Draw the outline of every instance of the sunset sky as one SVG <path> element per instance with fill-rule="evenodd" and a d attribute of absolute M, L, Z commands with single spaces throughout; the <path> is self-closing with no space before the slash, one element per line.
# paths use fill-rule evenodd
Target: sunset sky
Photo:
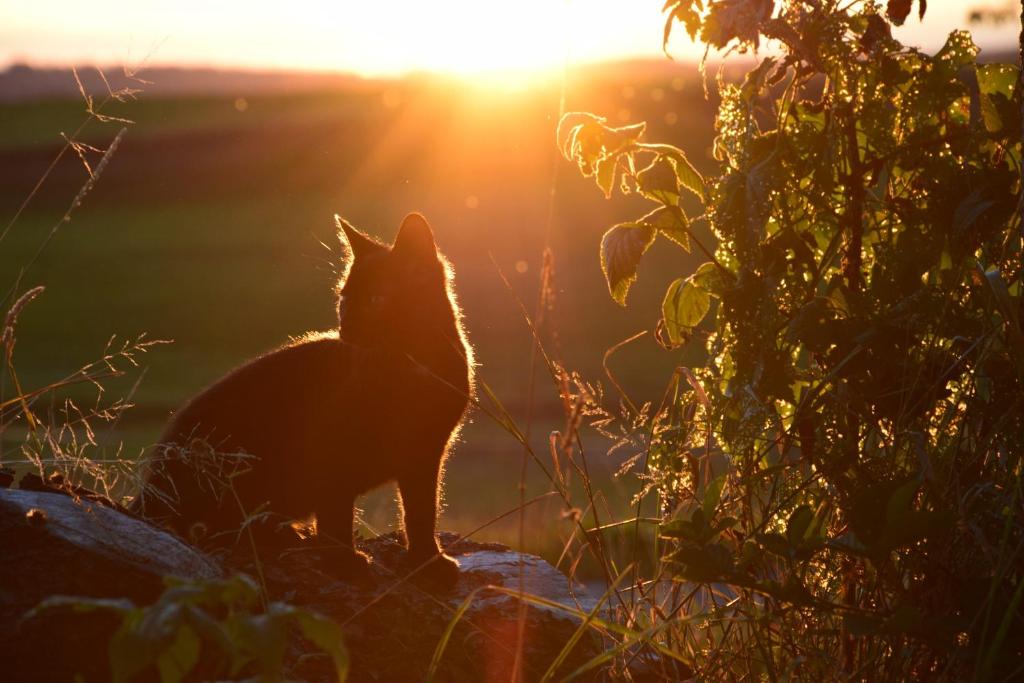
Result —
<path fill-rule="evenodd" d="M 659 57 L 663 0 L 295 0 L 290 3 L 217 0 L 7 0 L 0 4 L 0 67 L 15 62 L 49 65 L 96 63 L 104 65 L 177 64 L 264 68 L 296 68 L 346 71 L 375 76 L 421 71 L 466 74 L 506 69 L 536 71 L 559 67 L 567 56 L 572 64 L 627 57 Z M 953 28 L 966 27 L 966 14 L 970 6 L 1000 7 L 1004 0 L 980 0 L 972 4 L 956 0 L 931 0 L 924 24 L 913 17 L 899 35 L 904 41 L 933 50 Z M 983 47 L 1004 48 L 1013 45 L 1017 26 L 974 30 L 976 39 Z M 673 55 L 682 58 L 698 57 L 701 52 L 680 29 L 672 44 Z"/>

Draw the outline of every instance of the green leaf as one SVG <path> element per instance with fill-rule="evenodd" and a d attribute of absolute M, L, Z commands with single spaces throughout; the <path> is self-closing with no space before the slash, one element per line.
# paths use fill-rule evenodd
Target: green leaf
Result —
<path fill-rule="evenodd" d="M 643 196 L 666 205 L 677 205 L 679 200 L 679 184 L 673 165 L 660 156 L 649 166 L 640 172 L 637 177 L 638 190 Z"/>
<path fill-rule="evenodd" d="M 696 541 L 697 535 L 690 520 L 674 519 L 660 525 L 658 531 L 658 535 L 665 538 L 676 538 Z"/>
<path fill-rule="evenodd" d="M 283 663 L 288 634 L 279 618 L 279 614 L 275 614 L 277 605 L 272 604 L 267 614 L 236 613 L 229 618 L 237 641 L 244 651 L 254 658 L 263 673 L 279 671 Z"/>
<path fill-rule="evenodd" d="M 954 30 L 949 35 L 946 42 L 933 59 L 933 64 L 945 71 L 949 76 L 953 76 L 961 69 L 973 63 L 980 50 L 974 43 L 970 33 L 964 30 Z"/>
<path fill-rule="evenodd" d="M 636 278 L 636 272 L 640 259 L 654 241 L 656 233 L 651 227 L 634 223 L 623 223 L 613 227 L 606 232 L 602 240 L 600 254 L 601 264 L 612 298 L 624 307 L 630 287 Z"/>
<path fill-rule="evenodd" d="M 809 505 L 799 505 L 788 518 L 786 530 L 786 537 L 790 544 L 795 546 L 801 543 L 810 525 L 814 518 L 814 513 L 812 509 Z"/>
<path fill-rule="evenodd" d="M 1019 67 L 1012 64 L 995 63 L 976 66 L 977 79 L 980 92 L 986 95 L 1001 95 L 1008 99 L 1012 99 L 1018 78 Z"/>
<path fill-rule="evenodd" d="M 980 105 L 983 122 L 986 130 L 991 133 L 997 133 L 1019 124 L 1019 111 L 1015 102 L 1015 94 L 1020 68 L 1011 64 L 987 64 L 976 66 L 976 74 L 980 95 Z"/>
<path fill-rule="evenodd" d="M 981 114 L 986 131 L 994 133 L 1018 126 L 1020 118 L 1015 95 L 1019 73 L 1019 67 L 1011 64 L 988 64 L 976 66 L 976 73 L 980 95 Z"/>
<path fill-rule="evenodd" d="M 196 605 L 185 605 L 186 622 L 199 636 L 203 640 L 230 659 L 238 657 L 238 648 L 225 624 L 214 617 Z"/>
<path fill-rule="evenodd" d="M 664 328 L 673 344 L 683 344 L 692 333 L 693 328 L 701 322 L 710 308 L 710 296 L 708 292 L 694 283 L 691 278 L 680 278 L 671 283 L 663 300 L 662 309 Z"/>
<path fill-rule="evenodd" d="M 723 474 L 716 477 L 710 482 L 706 486 L 702 503 L 702 509 L 705 516 L 709 518 L 713 517 L 721 497 L 726 481 L 726 475 Z"/>
<path fill-rule="evenodd" d="M 671 205 L 658 208 L 639 219 L 637 223 L 649 226 L 679 245 L 686 251 L 690 252 L 689 222 L 686 215 L 679 206 Z"/>
<path fill-rule="evenodd" d="M 694 284 L 708 293 L 713 296 L 720 297 L 724 291 L 732 287 L 734 283 L 732 274 L 712 262 L 705 262 L 699 266 L 691 277 Z"/>
<path fill-rule="evenodd" d="M 177 631 L 173 642 L 158 655 L 156 663 L 162 683 L 178 683 L 185 678 L 198 662 L 200 650 L 200 641 L 194 630 L 183 624 Z"/>
<path fill-rule="evenodd" d="M 143 615 L 140 609 L 137 618 L 125 619 L 111 638 L 108 647 L 112 678 L 115 683 L 127 682 L 135 679 L 138 674 L 144 671 L 154 663 L 160 652 L 161 643 L 142 637 L 136 629 L 137 623 Z"/>
<path fill-rule="evenodd" d="M 88 613 L 96 611 L 105 611 L 114 612 L 123 616 L 132 612 L 136 608 L 130 600 L 121 599 L 96 598 L 77 596 L 54 595 L 46 598 L 24 615 L 22 619 L 31 619 L 44 612 L 51 611 L 70 611 L 76 613 Z"/>
<path fill-rule="evenodd" d="M 344 642 L 343 632 L 339 624 L 328 618 L 305 610 L 296 610 L 295 617 L 299 624 L 303 636 L 332 658 L 339 683 L 344 683 L 348 675 L 349 663 L 349 654 Z"/>
<path fill-rule="evenodd" d="M 706 192 L 706 184 L 702 176 L 690 162 L 682 150 L 674 146 L 662 144 L 642 144 L 641 148 L 659 155 L 670 160 L 674 167 L 678 183 L 695 194 L 699 199 L 704 200 Z"/>

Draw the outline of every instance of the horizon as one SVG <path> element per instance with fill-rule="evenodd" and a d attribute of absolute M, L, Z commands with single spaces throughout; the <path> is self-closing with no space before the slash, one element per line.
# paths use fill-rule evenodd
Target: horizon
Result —
<path fill-rule="evenodd" d="M 66 0 L 42 0 L 0 12 L 0 70 L 23 64 L 39 69 L 85 66 L 143 68 L 204 68 L 229 71 L 349 74 L 373 80 L 423 74 L 486 79 L 498 76 L 525 81 L 546 80 L 563 68 L 637 60 L 665 60 L 660 44 L 664 20 L 661 0 L 651 0 L 639 8 L 621 0 L 571 1 L 523 0 L 513 12 L 503 12 L 504 3 L 439 0 L 429 7 L 417 2 L 341 8 L 325 0 L 307 2 L 304 13 L 225 2 L 212 8 L 194 0 L 186 0 L 171 7 L 120 0 L 99 0 L 86 6 Z M 970 25 L 966 17 L 971 8 L 990 7 L 993 3 L 932 2 L 923 22 L 914 15 L 894 34 L 902 41 L 930 52 L 939 48 L 952 29 L 969 29 L 983 51 L 1000 52 L 1015 47 L 1019 25 L 1015 20 L 996 25 Z M 681 63 L 697 62 L 704 51 L 678 26 L 668 47 L 672 58 Z M 717 61 L 720 53 L 710 52 L 708 57 Z"/>

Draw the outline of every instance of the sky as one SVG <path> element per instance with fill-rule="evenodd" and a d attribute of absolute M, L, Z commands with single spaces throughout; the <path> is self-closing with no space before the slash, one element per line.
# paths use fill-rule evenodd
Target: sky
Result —
<path fill-rule="evenodd" d="M 220 0 L 0 0 L 0 66 L 22 61 L 37 65 L 95 64 L 107 66 L 169 65 L 209 65 L 223 67 L 307 69 L 352 72 L 367 76 L 387 76 L 422 71 L 467 75 L 503 70 L 540 71 L 560 68 L 567 58 L 571 64 L 635 57 L 661 57 L 662 0 L 294 0 L 287 2 Z M 951 29 L 967 27 L 966 14 L 970 6 L 1002 7 L 1007 0 L 931 0 L 924 23 L 912 17 L 898 35 L 904 42 L 928 49 L 937 48 Z M 974 31 L 976 41 L 986 49 L 1012 48 L 1018 27 L 1008 24 Z M 699 57 L 702 51 L 680 29 L 671 44 L 672 55 L 682 59 Z"/>

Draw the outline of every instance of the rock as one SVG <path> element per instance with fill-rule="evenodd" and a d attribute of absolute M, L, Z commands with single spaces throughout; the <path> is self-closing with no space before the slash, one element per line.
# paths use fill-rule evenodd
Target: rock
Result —
<path fill-rule="evenodd" d="M 456 555 L 461 571 L 471 574 L 482 573 L 490 575 L 491 583 L 510 589 L 549 600 L 574 610 L 587 612 L 593 608 L 597 601 L 580 586 L 572 586 L 564 575 L 540 557 L 511 551 L 501 546 L 500 550 L 481 549 Z M 507 608 L 509 603 L 518 603 L 517 599 L 506 594 L 499 593 L 479 599 L 478 607 L 489 606 Z M 534 605 L 539 609 L 563 618 L 568 618 L 564 611 L 541 605 Z M 520 586 L 520 567 L 522 567 L 522 583 Z M 459 546 L 455 546 L 455 552 L 459 553 Z"/>
<path fill-rule="evenodd" d="M 247 542 L 214 560 L 171 535 L 98 502 L 48 491 L 0 490 L 0 670 L 6 680 L 71 680 L 76 673 L 87 681 L 108 679 L 107 645 L 118 621 L 106 613 L 72 614 L 57 611 L 23 621 L 22 615 L 50 595 L 69 595 L 129 599 L 139 605 L 152 604 L 163 589 L 164 574 L 201 580 L 239 571 L 264 580 L 268 599 L 316 611 L 342 623 L 352 664 L 349 681 L 422 681 L 441 639 L 460 606 L 470 600 L 447 644 L 435 679 L 442 681 L 508 681 L 514 663 L 519 627 L 519 600 L 493 586 L 516 591 L 523 569 L 523 591 L 585 613 L 595 603 L 542 558 L 511 551 L 502 545 L 459 541 L 454 534 L 441 534 L 441 542 L 460 565 L 461 573 L 456 587 L 443 590 L 411 574 L 404 549 L 395 534 L 364 541 L 361 548 L 372 557 L 372 581 L 352 584 L 333 575 L 329 549 L 310 542 L 274 548 L 260 547 L 257 560 Z M 522 665 L 525 681 L 540 678 L 578 628 L 580 618 L 554 607 L 526 607 Z M 331 662 L 310 644 L 297 638 L 290 644 L 285 677 L 309 681 L 332 680 Z M 598 640 L 588 630 L 558 671 L 566 674 L 599 653 Z"/>
<path fill-rule="evenodd" d="M 523 568 L 525 592 L 586 613 L 596 602 L 578 587 L 572 587 L 565 576 L 540 557 L 515 552 L 502 545 L 459 541 L 455 534 L 441 532 L 440 539 L 446 551 L 458 561 L 462 573 L 455 588 L 441 591 L 407 576 L 412 569 L 404 564 L 405 552 L 397 536 L 392 533 L 362 542 L 361 549 L 373 558 L 374 582 L 356 585 L 331 577 L 329 556 L 314 549 L 261 558 L 271 597 L 322 612 L 343 624 L 352 661 L 349 681 L 422 681 L 440 640 L 459 607 L 473 594 L 471 602 L 454 629 L 443 656 L 436 681 L 508 681 L 513 667 L 518 630 L 519 601 L 506 593 L 487 588 L 493 586 L 518 591 L 520 563 Z M 539 680 L 577 629 L 581 621 L 563 610 L 527 605 L 523 661 L 524 680 Z M 564 675 L 596 655 L 600 644 L 589 630 L 559 669 Z M 292 671 L 292 677 L 307 680 L 328 680 L 329 669 Z M 248 573 L 257 571 L 254 563 L 238 562 L 238 556 L 227 562 Z"/>
<path fill-rule="evenodd" d="M 22 672 L 6 680 L 71 680 L 75 673 L 82 672 L 88 681 L 108 679 L 106 645 L 117 623 L 105 614 L 52 614 L 25 621 L 20 618 L 43 599 L 53 595 L 126 598 L 142 603 L 152 602 L 164 589 L 163 577 L 168 575 L 196 579 L 220 576 L 220 569 L 208 558 L 171 535 L 99 503 L 52 492 L 0 489 L 0 657 L 5 677 Z"/>

